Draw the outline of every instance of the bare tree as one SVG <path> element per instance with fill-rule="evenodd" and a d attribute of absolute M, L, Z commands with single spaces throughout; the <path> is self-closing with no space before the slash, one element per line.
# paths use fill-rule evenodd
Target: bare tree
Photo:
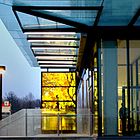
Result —
<path fill-rule="evenodd" d="M 32 108 L 40 108 L 41 104 L 41 101 L 39 99 L 35 99 L 33 94 L 30 92 L 29 94 L 22 98 L 17 97 L 15 93 L 12 91 L 11 90 L 8 94 L 7 93 L 5 98 L 4 96 L 4 100 L 6 100 L 10 102 L 11 106 L 11 113 L 14 113 L 20 110 L 20 109 L 24 109 L 27 108 L 25 109 Z"/>

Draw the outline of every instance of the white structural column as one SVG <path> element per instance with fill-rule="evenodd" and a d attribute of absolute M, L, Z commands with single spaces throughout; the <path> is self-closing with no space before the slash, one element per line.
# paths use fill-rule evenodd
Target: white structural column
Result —
<path fill-rule="evenodd" d="M 107 135 L 117 135 L 118 133 L 118 71 L 117 54 L 117 45 L 116 41 L 103 41 L 103 55 L 102 59 L 103 65 L 103 104 L 104 114 L 103 119 L 104 117 L 104 134 Z"/>

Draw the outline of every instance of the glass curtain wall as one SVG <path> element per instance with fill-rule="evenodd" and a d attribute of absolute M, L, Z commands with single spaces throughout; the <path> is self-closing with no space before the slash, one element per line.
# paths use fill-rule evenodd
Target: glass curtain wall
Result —
<path fill-rule="evenodd" d="M 97 84 L 98 90 L 98 98 L 101 96 L 100 100 L 98 100 L 100 105 L 101 105 L 102 120 L 98 120 L 98 123 L 102 122 L 102 125 L 99 125 L 99 131 L 101 130 L 103 135 L 113 135 L 117 134 L 122 135 L 133 135 L 138 134 L 140 133 L 140 129 L 139 125 L 140 121 L 140 78 L 140 67 L 139 69 L 140 63 L 140 41 L 136 40 L 115 40 L 111 41 L 102 41 L 100 48 L 98 48 L 98 61 L 99 65 L 98 70 L 99 77 L 98 78 L 99 83 Z M 115 126 L 110 127 L 110 124 L 112 124 Z M 96 84 L 95 80 L 94 82 L 94 86 Z M 94 89 L 95 93 L 96 89 Z"/>
<path fill-rule="evenodd" d="M 118 133 L 122 133 L 123 125 L 120 116 L 119 111 L 123 102 L 124 102 L 126 108 L 128 108 L 127 105 L 127 60 L 126 53 L 127 55 L 126 45 L 126 41 L 118 40 L 108 41 L 104 41 L 104 39 L 101 43 L 101 45 L 98 49 L 98 85 L 98 98 L 101 97 L 98 101 L 99 103 L 98 107 L 99 111 L 98 111 L 100 119 L 98 119 L 99 127 L 99 131 L 98 133 L 105 135 L 117 135 Z M 125 123 L 125 131 L 126 129 L 127 123 L 126 125 Z M 110 124 L 112 124 L 112 127 L 110 127 Z M 102 115 L 101 117 L 100 115 L 101 113 Z M 93 83 L 96 84 L 96 82 Z M 121 98 L 124 97 L 124 99 Z"/>
<path fill-rule="evenodd" d="M 140 46 L 139 48 L 140 44 L 140 41 L 136 40 L 129 40 L 129 44 L 130 58 L 130 66 L 129 64 L 130 68 L 130 130 L 131 134 L 136 134 L 140 133 L 140 112 L 139 114 L 140 110 Z"/>

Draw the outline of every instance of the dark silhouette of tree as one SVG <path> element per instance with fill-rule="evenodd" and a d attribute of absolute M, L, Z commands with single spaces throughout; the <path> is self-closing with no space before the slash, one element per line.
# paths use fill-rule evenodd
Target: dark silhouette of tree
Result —
<path fill-rule="evenodd" d="M 11 113 L 14 113 L 20 110 L 21 109 L 37 108 L 40 108 L 41 104 L 41 101 L 39 99 L 35 99 L 32 93 L 30 92 L 29 94 L 22 98 L 17 97 L 13 91 L 10 91 L 7 95 L 6 93 L 6 97 L 4 97 L 4 100 L 6 100 L 10 102 L 11 106 Z"/>
<path fill-rule="evenodd" d="M 67 87 L 67 92 L 72 101 L 75 105 L 76 107 L 77 101 L 76 103 L 76 99 L 74 99 L 74 98 L 76 94 L 76 92 L 73 92 L 73 96 L 72 94 L 71 96 L 69 91 L 72 86 L 72 82 L 74 79 L 73 78 L 73 74 L 71 74 L 71 78 L 69 80 L 68 75 L 67 73 L 66 78 L 67 76 L 67 81 L 69 85 L 68 89 Z"/>
<path fill-rule="evenodd" d="M 9 101 L 11 105 L 11 113 L 14 113 L 21 109 L 21 99 L 18 98 L 13 91 L 11 91 L 6 95 L 5 100 Z"/>

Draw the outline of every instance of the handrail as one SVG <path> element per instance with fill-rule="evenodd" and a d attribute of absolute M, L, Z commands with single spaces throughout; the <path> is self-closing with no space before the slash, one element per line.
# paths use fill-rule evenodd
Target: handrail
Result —
<path fill-rule="evenodd" d="M 9 122 L 9 121 L 4 125 L 1 127 L 1 126 L 0 124 L 0 129 L 12 123 L 15 122 L 20 119 L 26 116 L 22 116 L 13 121 Z M 9 117 L 11 117 L 10 115 Z M 2 119 L 1 121 L 3 121 Z M 10 118 L 10 120 L 11 120 L 11 119 Z M 1 122 L 0 121 L 0 123 L 1 123 Z"/>
<path fill-rule="evenodd" d="M 76 124 L 76 130 L 81 130 L 76 132 L 78 133 L 76 134 L 85 134 L 90 135 L 88 130 L 89 130 L 90 128 L 90 123 L 91 117 L 95 114 L 91 114 L 91 112 L 87 113 L 86 115 L 84 111 L 83 110 L 83 114 L 62 114 L 58 113 L 54 114 L 50 113 L 42 113 L 41 110 L 26 110 L 18 113 L 12 114 L 16 116 L 15 118 L 11 115 L 0 122 L 0 134 L 10 136 L 12 132 L 12 135 L 20 134 L 24 136 L 28 136 L 32 135 L 42 134 L 42 122 L 44 117 L 45 119 L 45 116 L 48 121 L 51 121 L 51 116 L 52 118 L 55 117 L 56 119 L 57 133 L 55 133 L 59 136 L 60 133 L 63 134 L 62 131 L 63 131 L 62 126 L 62 122 L 64 123 L 64 127 L 63 125 L 64 131 L 66 130 L 70 127 L 70 131 L 71 129 L 70 125 L 72 124 L 68 122 L 71 121 L 68 119 L 76 120 L 74 124 L 73 123 L 74 127 Z M 21 121 L 20 123 L 24 126 L 17 130 L 19 127 L 17 120 L 19 123 L 20 119 Z M 16 129 L 13 131 L 12 129 L 14 128 L 12 127 L 13 125 Z M 85 118 L 86 119 L 81 119 L 81 118 Z M 86 122 L 86 127 L 85 124 L 85 120 Z M 85 129 L 85 127 L 89 129 Z M 51 130 L 51 125 L 50 128 Z M 75 131 L 75 126 L 74 129 Z M 77 125 L 78 123 L 78 127 Z"/>

